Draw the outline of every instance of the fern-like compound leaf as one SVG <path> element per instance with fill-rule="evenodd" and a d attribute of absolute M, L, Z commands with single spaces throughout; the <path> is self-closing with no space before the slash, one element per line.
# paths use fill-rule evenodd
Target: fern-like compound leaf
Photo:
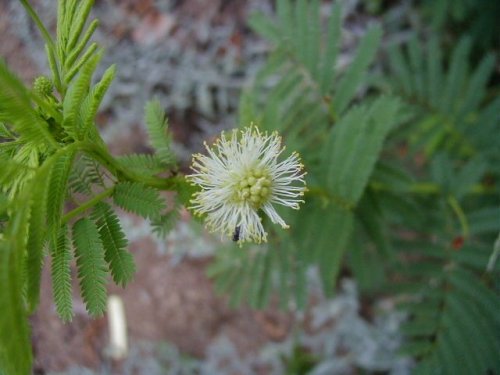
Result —
<path fill-rule="evenodd" d="M 47 212 L 47 218 L 48 228 L 51 234 L 56 233 L 58 228 L 61 217 L 66 196 L 69 176 L 75 153 L 74 149 L 70 148 L 53 156 L 54 160 L 50 173 L 48 189 Z"/>
<path fill-rule="evenodd" d="M 175 156 L 171 149 L 171 138 L 168 132 L 168 122 L 163 109 L 159 101 L 155 100 L 155 101 L 148 102 L 145 108 L 145 122 L 150 138 L 151 144 L 155 150 L 158 157 L 167 166 L 171 166 L 175 165 Z"/>
<path fill-rule="evenodd" d="M 116 66 L 112 64 L 104 73 L 102 78 L 89 92 L 82 104 L 80 112 L 80 117 L 82 121 L 83 130 L 85 134 L 91 137 L 96 137 L 95 133 L 94 119 L 104 96 L 114 78 L 116 71 Z"/>
<path fill-rule="evenodd" d="M 0 60 L 0 122 L 5 122 L 10 124 L 15 132 L 19 134 L 21 140 L 32 144 L 44 149 L 50 149 L 56 147 L 55 141 L 49 131 L 47 122 L 42 119 L 31 105 L 30 95 L 20 80 L 12 73 L 8 69 L 4 62 Z"/>
<path fill-rule="evenodd" d="M 12 186 L 13 181 L 18 179 L 33 172 L 34 170 L 24 164 L 11 159 L 9 159 L 5 156 L 0 154 L 0 187 L 7 189 Z"/>
<path fill-rule="evenodd" d="M 352 62 L 346 72 L 344 77 L 340 80 L 339 85 L 332 102 L 332 107 L 335 113 L 340 114 L 345 110 L 352 99 L 363 78 L 365 77 L 368 66 L 372 63 L 379 45 L 382 34 L 382 30 L 378 27 L 374 27 L 373 29 L 369 30 L 364 37 Z"/>
<path fill-rule="evenodd" d="M 76 159 L 70 174 L 68 182 L 69 189 L 73 192 L 89 195 L 92 195 L 92 187 L 96 185 L 104 188 L 103 178 L 97 162 L 85 155 L 82 155 Z"/>
<path fill-rule="evenodd" d="M 116 187 L 113 196 L 115 204 L 126 210 L 137 214 L 145 218 L 153 219 L 159 216 L 161 212 L 165 207 L 165 204 L 163 200 L 156 189 L 142 185 L 143 184 L 132 182 L 126 182 L 116 185 Z"/>
<path fill-rule="evenodd" d="M 0 241 L 0 307 L 1 315 L 0 324 L 0 372 L 4 374 L 17 374 L 28 375 L 31 371 L 32 359 L 28 321 L 28 317 L 23 298 L 22 257 L 26 249 L 26 238 L 29 226 L 29 205 L 15 204 L 13 214 L 10 218 L 6 228 Z"/>
<path fill-rule="evenodd" d="M 40 292 L 40 283 L 43 260 L 44 255 L 43 251 L 46 235 L 47 205 L 47 192 L 48 182 L 44 175 L 42 178 L 37 178 L 32 200 L 31 209 L 31 213 L 29 221 L 29 231 L 27 243 L 26 270 L 27 269 L 26 275 L 27 299 L 29 311 L 33 312 L 38 305 Z"/>
<path fill-rule="evenodd" d="M 79 2 L 78 7 L 75 12 L 74 19 L 76 22 L 70 29 L 68 41 L 66 48 L 66 51 L 71 51 L 76 45 L 81 36 L 82 31 L 89 15 L 92 5 L 93 7 L 94 0 L 84 0 Z"/>
<path fill-rule="evenodd" d="M 181 204 L 180 199 L 176 196 L 174 206 L 169 212 L 165 213 L 151 221 L 151 224 L 153 228 L 153 233 L 162 238 L 166 237 L 171 230 L 173 230 L 180 216 L 179 212 Z"/>
<path fill-rule="evenodd" d="M 84 63 L 79 71 L 79 75 L 70 85 L 63 102 L 63 110 L 64 120 L 62 125 L 69 136 L 76 140 L 82 139 L 84 133 L 83 124 L 80 114 L 80 109 L 85 98 L 89 92 L 92 76 L 101 58 L 101 54 L 96 54 L 91 57 Z"/>
<path fill-rule="evenodd" d="M 98 229 L 94 222 L 87 218 L 82 218 L 73 225 L 73 242 L 75 250 L 78 272 L 78 276 L 80 283 L 81 293 L 86 306 L 87 310 L 91 316 L 99 316 L 104 313 L 106 306 L 106 279 L 107 269 L 102 241 L 101 241 Z"/>
<path fill-rule="evenodd" d="M 104 249 L 105 253 L 105 259 L 108 265 L 115 284 L 124 286 L 133 279 L 135 271 L 135 265 L 132 254 L 127 251 L 128 242 L 123 232 L 118 218 L 109 205 L 102 202 L 95 206 L 92 214 L 92 218 L 97 226 Z"/>
<path fill-rule="evenodd" d="M 325 153 L 327 184 L 333 193 L 351 204 L 355 204 L 359 200 L 372 172 L 385 139 L 396 122 L 396 114 L 399 108 L 399 100 L 389 97 L 381 97 L 374 102 L 370 108 L 357 107 L 348 112 L 331 131 L 329 141 L 325 146 Z M 336 163 L 328 162 L 335 159 Z"/>
<path fill-rule="evenodd" d="M 14 139 L 15 137 L 12 133 L 8 128 L 7 125 L 1 122 L 0 123 L 0 139 L 2 139 L 4 141 L 8 139 Z"/>
<path fill-rule="evenodd" d="M 165 171 L 165 166 L 162 162 L 157 155 L 143 154 L 128 154 L 130 155 L 125 155 L 118 158 L 119 162 L 126 168 L 131 170 L 135 173 L 144 175 L 148 176 L 152 176 Z"/>
<path fill-rule="evenodd" d="M 51 273 L 53 298 L 56 306 L 56 310 L 60 318 L 64 321 L 71 321 L 73 316 L 72 301 L 72 295 L 71 272 L 70 264 L 71 258 L 70 247 L 70 243 L 67 226 L 65 225 L 60 228 L 55 244 L 53 242 L 51 248 L 52 264 Z"/>
<path fill-rule="evenodd" d="M 448 253 L 444 250 L 437 252 L 433 250 L 426 253 L 426 261 L 413 262 L 404 269 L 405 275 L 413 280 L 409 285 L 411 289 L 404 287 L 407 293 L 414 296 L 413 302 L 409 302 L 402 308 L 409 313 L 409 320 L 401 326 L 401 332 L 408 338 L 401 351 L 417 358 L 418 363 L 415 373 L 428 373 L 440 368 L 443 374 L 472 374 L 495 373 L 499 371 L 498 354 L 500 350 L 500 320 L 497 315 L 500 304 L 498 295 L 492 290 L 474 273 L 468 270 L 459 260 L 463 257 L 453 253 Z M 452 268 L 443 267 L 443 261 L 449 260 L 450 256 L 455 263 Z M 432 283 L 422 283 L 421 279 L 432 280 Z M 467 358 L 467 361 L 457 361 L 456 358 Z M 467 342 L 474 342 L 474 345 L 463 345 Z M 412 253 L 422 255 L 422 251 Z M 475 248 L 475 254 L 480 250 Z"/>

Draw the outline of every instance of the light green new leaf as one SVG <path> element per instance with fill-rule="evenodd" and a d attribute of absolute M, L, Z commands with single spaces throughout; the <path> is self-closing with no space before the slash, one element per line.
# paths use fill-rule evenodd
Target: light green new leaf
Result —
<path fill-rule="evenodd" d="M 25 141 L 42 148 L 50 149 L 57 146 L 55 141 L 49 131 L 47 122 L 44 121 L 32 106 L 30 95 L 21 81 L 12 73 L 8 69 L 4 62 L 0 59 L 0 122 L 5 122 L 10 124 L 15 132 Z"/>
<path fill-rule="evenodd" d="M 79 71 L 78 77 L 70 84 L 67 92 L 64 98 L 63 105 L 63 111 L 64 119 L 62 125 L 67 134 L 75 140 L 82 140 L 84 135 L 83 120 L 80 114 L 81 107 L 89 91 L 93 74 L 101 58 L 101 53 L 91 56 L 83 65 Z"/>
<path fill-rule="evenodd" d="M 116 73 L 116 66 L 112 64 L 104 73 L 102 78 L 89 92 L 82 104 L 80 111 L 80 117 L 83 123 L 83 128 L 84 134 L 95 138 L 96 136 L 94 133 L 96 129 L 94 124 L 94 120 L 104 96 L 112 82 Z"/>

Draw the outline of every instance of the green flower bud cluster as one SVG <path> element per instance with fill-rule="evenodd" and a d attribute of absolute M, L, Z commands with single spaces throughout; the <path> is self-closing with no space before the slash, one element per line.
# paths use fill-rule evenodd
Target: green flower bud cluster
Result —
<path fill-rule="evenodd" d="M 38 76 L 34 81 L 33 85 L 33 89 L 35 93 L 41 96 L 48 96 L 52 94 L 53 88 L 53 83 L 48 77 L 44 76 Z"/>
<path fill-rule="evenodd" d="M 238 192 L 236 200 L 239 201 L 249 201 L 256 210 L 265 204 L 270 196 L 271 192 L 270 187 L 272 183 L 268 173 L 262 168 L 254 168 L 254 169 L 245 174 L 245 176 L 240 180 Z"/>

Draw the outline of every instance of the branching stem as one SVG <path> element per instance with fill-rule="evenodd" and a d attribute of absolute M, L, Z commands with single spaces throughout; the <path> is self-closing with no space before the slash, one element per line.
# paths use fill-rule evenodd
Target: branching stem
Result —
<path fill-rule="evenodd" d="M 67 223 L 72 219 L 90 208 L 91 208 L 104 199 L 112 195 L 113 191 L 114 191 L 114 187 L 107 189 L 100 193 L 96 195 L 91 199 L 83 204 L 64 215 L 61 220 L 61 224 L 63 225 Z"/>
<path fill-rule="evenodd" d="M 81 150 L 97 160 L 117 178 L 121 177 L 130 181 L 139 182 L 148 186 L 163 190 L 178 191 L 188 184 L 183 176 L 177 176 L 165 178 L 150 176 L 146 176 L 138 174 L 124 167 L 106 150 L 96 144 L 94 144 L 87 142 L 79 142 L 78 145 Z"/>

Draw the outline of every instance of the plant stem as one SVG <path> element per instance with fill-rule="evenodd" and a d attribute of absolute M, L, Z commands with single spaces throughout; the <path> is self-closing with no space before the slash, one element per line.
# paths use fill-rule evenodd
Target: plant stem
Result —
<path fill-rule="evenodd" d="M 45 41 L 49 46 L 49 47 L 53 52 L 54 50 L 54 43 L 50 34 L 45 27 L 40 19 L 27 0 L 20 0 L 20 1 L 28 13 L 39 29 Z"/>
<path fill-rule="evenodd" d="M 65 224 L 73 218 L 77 216 L 81 213 L 91 208 L 104 199 L 112 195 L 114 190 L 114 186 L 98 194 L 91 199 L 80 206 L 69 212 L 61 218 L 61 224 Z"/>
<path fill-rule="evenodd" d="M 420 195 L 436 195 L 441 193 L 442 191 L 441 187 L 437 184 L 430 182 L 426 182 L 414 183 L 406 188 L 402 188 L 393 189 L 388 185 L 378 182 L 371 182 L 368 186 L 376 191 L 408 193 Z M 331 192 L 324 188 L 319 186 L 312 186 L 307 188 L 306 195 L 319 197 L 327 201 L 336 200 L 334 195 Z M 476 184 L 469 189 L 468 194 L 479 195 L 496 194 L 498 190 L 493 187 L 487 186 L 480 184 Z"/>
<path fill-rule="evenodd" d="M 460 205 L 455 197 L 450 195 L 447 199 L 447 201 L 450 206 L 457 217 L 459 221 L 462 231 L 463 237 L 466 238 L 469 236 L 469 228 L 466 216 Z"/>
<path fill-rule="evenodd" d="M 418 194 L 426 195 L 427 194 L 431 195 L 438 194 L 442 192 L 441 186 L 435 183 L 429 182 L 419 182 L 411 185 L 405 189 L 399 189 L 396 191 Z M 486 186 L 481 184 L 477 184 L 472 186 L 468 192 L 468 194 L 482 195 L 485 194 L 496 194 L 497 190 L 493 187 Z M 375 190 L 380 191 L 394 191 L 389 186 L 382 183 L 376 182 L 372 182 L 369 186 Z"/>
<path fill-rule="evenodd" d="M 88 142 L 79 142 L 78 145 L 81 150 L 89 154 L 97 160 L 117 178 L 124 178 L 129 181 L 139 182 L 148 186 L 163 190 L 177 191 L 184 186 L 188 184 L 183 176 L 177 176 L 165 178 L 141 175 L 125 168 L 105 149 L 97 144 L 93 144 Z"/>
<path fill-rule="evenodd" d="M 496 262 L 500 254 L 500 234 L 499 234 L 496 240 L 494 245 L 494 249 L 490 257 L 487 265 L 486 272 L 491 273 L 493 272 L 495 268 Z"/>

